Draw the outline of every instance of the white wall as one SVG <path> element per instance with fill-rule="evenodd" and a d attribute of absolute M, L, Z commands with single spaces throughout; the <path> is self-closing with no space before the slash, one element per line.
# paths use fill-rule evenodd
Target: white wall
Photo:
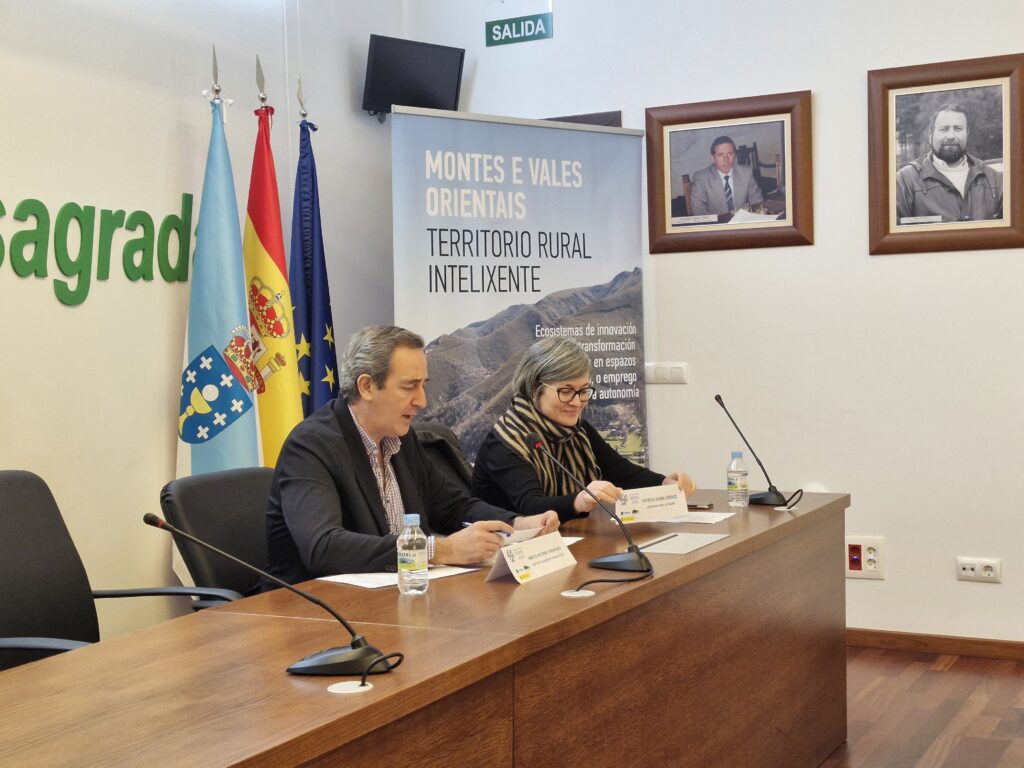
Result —
<path fill-rule="evenodd" d="M 743 448 L 712 396 L 721 393 L 781 488 L 806 486 L 853 493 L 846 531 L 887 537 L 889 578 L 881 582 L 848 582 L 848 626 L 1024 641 L 1024 517 L 1014 491 L 1024 452 L 1020 393 L 1024 370 L 1015 342 L 1024 318 L 1018 295 L 1024 272 L 1020 249 L 875 257 L 867 255 L 867 70 L 1020 52 L 1024 5 L 1006 0 L 990 3 L 981 18 L 953 0 L 845 3 L 789 1 L 760 5 L 743 2 L 564 0 L 554 4 L 554 40 L 485 48 L 483 19 L 513 17 L 502 4 L 462 0 L 418 5 L 408 24 L 421 38 L 468 47 L 467 64 L 474 74 L 468 111 L 530 117 L 621 109 L 625 127 L 644 128 L 644 108 L 808 89 L 813 92 L 814 246 L 647 256 L 646 262 L 648 359 L 685 360 L 690 364 L 690 386 L 648 388 L 654 467 L 686 466 L 703 486 L 722 487 L 729 449 Z M 1003 585 L 955 582 L 956 554 L 1003 557 Z"/>
<path fill-rule="evenodd" d="M 321 129 L 313 138 L 321 178 L 322 208 L 338 338 L 367 322 L 389 320 L 392 314 L 389 147 L 387 130 L 358 110 L 369 33 L 401 34 L 402 8 L 400 2 L 346 3 L 263 0 L 108 1 L 50 0 L 37 3 L 0 2 L 0 68 L 6 82 L 0 136 L 0 198 L 7 212 L 0 220 L 5 257 L 0 264 L 0 300 L 8 320 L 0 345 L 6 373 L 0 381 L 0 467 L 35 470 L 51 485 L 95 589 L 172 583 L 167 538 L 140 523 L 143 512 L 158 511 L 158 490 L 173 477 L 178 390 L 188 289 L 181 283 L 127 281 L 118 256 L 126 237 L 116 239 L 109 280 L 93 283 L 86 301 L 74 308 L 60 304 L 53 293 L 53 275 L 59 276 L 50 245 L 48 278 L 16 277 L 8 260 L 11 235 L 34 224 L 14 221 L 14 208 L 24 197 L 42 200 L 53 217 L 66 201 L 110 209 L 145 210 L 158 219 L 179 209 L 182 192 L 194 194 L 193 224 L 197 220 L 210 126 L 210 108 L 200 92 L 211 84 L 211 44 L 216 44 L 224 97 L 234 100 L 226 127 L 240 209 L 244 216 L 255 133 L 255 55 L 260 55 L 275 116 L 272 136 L 288 245 L 296 157 L 298 109 L 294 96 L 296 77 L 301 70 L 310 117 Z M 153 599 L 99 602 L 102 635 L 106 638 L 183 611 L 180 601 Z M 77 253 L 77 230 L 72 229 L 72 253 Z"/>
<path fill-rule="evenodd" d="M 300 70 L 313 121 L 337 336 L 391 317 L 389 128 L 359 112 L 367 35 L 375 32 L 467 47 L 463 110 L 527 117 L 621 109 L 627 127 L 642 128 L 645 107 L 808 89 L 813 92 L 816 245 L 808 247 L 647 256 L 647 350 L 652 358 L 690 362 L 692 384 L 649 389 L 654 466 L 685 466 L 704 486 L 721 487 L 728 451 L 739 444 L 711 396 L 722 393 L 783 489 L 802 484 L 853 493 L 848 531 L 888 537 L 890 565 L 886 582 L 849 582 L 848 623 L 853 626 L 1024 641 L 1022 522 L 1012 494 L 1022 451 L 1020 389 L 1024 372 L 1011 341 L 1024 316 L 1015 288 L 1022 280 L 1019 250 L 871 257 L 867 256 L 866 70 L 1019 51 L 1024 8 L 1009 0 L 994 0 L 984 20 L 967 23 L 964 34 L 948 34 L 940 24 L 972 15 L 952 0 L 848 3 L 779 2 L 758 11 L 743 2 L 565 0 L 555 4 L 554 40 L 486 49 L 484 19 L 517 15 L 522 2 L 265 0 L 50 1 L 0 4 L 0 66 L 6 86 L 0 135 L 0 238 L 25 227 L 11 216 L 21 198 L 41 198 L 53 215 L 64 202 L 148 211 L 158 218 L 177 209 L 182 191 L 199 196 L 209 130 L 209 109 L 198 92 L 210 84 L 210 43 L 217 42 L 224 96 L 235 99 L 227 127 L 240 206 L 244 210 L 254 134 L 254 55 L 261 56 L 276 117 L 273 138 L 288 238 L 296 142 L 294 84 Z M 0 466 L 32 469 L 49 480 L 96 588 L 169 582 L 167 543 L 139 522 L 173 472 L 173 430 L 187 289 L 181 284 L 127 282 L 114 259 L 109 277 L 77 308 L 57 303 L 50 279 L 16 278 L 7 259 L 0 266 L 0 299 L 13 321 L 0 344 L 7 373 L 0 382 Z M 161 599 L 117 604 L 100 609 L 105 637 L 180 611 Z M 952 576 L 955 554 L 1004 557 L 1003 585 L 958 584 Z"/>

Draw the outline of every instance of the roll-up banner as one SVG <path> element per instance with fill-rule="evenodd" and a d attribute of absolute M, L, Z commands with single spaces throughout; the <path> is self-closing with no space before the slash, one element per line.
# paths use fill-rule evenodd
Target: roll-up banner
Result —
<path fill-rule="evenodd" d="M 545 336 L 566 336 L 582 344 L 594 363 L 593 382 L 598 392 L 583 414 L 614 447 L 635 462 L 647 465 L 646 413 L 643 380 L 643 300 L 641 264 L 641 131 L 398 107 L 394 108 L 392 134 L 395 322 L 425 337 L 429 365 L 428 405 L 418 419 L 442 422 L 455 431 L 471 461 L 494 422 L 510 405 L 512 375 L 527 346 Z"/>

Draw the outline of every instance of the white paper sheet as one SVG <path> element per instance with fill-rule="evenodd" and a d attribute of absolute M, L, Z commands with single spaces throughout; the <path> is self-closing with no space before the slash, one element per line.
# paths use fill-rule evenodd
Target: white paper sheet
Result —
<path fill-rule="evenodd" d="M 321 577 L 318 580 L 349 585 L 364 588 L 374 589 L 391 586 L 397 587 L 398 579 L 397 573 L 380 572 L 376 573 L 345 574 Z M 450 566 L 446 565 L 429 565 L 428 570 L 428 580 L 448 577 L 475 570 L 475 568 Z"/>
<path fill-rule="evenodd" d="M 646 554 L 686 554 L 725 538 L 729 534 L 706 534 L 678 533 L 658 543 L 646 546 L 642 543 L 638 544 L 639 548 Z M 650 541 L 658 541 L 660 537 L 656 537 Z"/>
<path fill-rule="evenodd" d="M 720 522 L 734 515 L 734 512 L 705 512 L 693 511 L 658 520 L 658 522 L 671 523 L 692 523 L 711 524 Z"/>
<path fill-rule="evenodd" d="M 757 214 L 743 209 L 739 209 L 730 220 L 730 224 L 756 223 L 772 221 L 778 221 L 779 214 Z"/>

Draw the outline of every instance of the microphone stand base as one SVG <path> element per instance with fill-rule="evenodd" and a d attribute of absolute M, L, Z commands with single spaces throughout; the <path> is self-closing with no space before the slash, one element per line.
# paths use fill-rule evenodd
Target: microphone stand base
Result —
<path fill-rule="evenodd" d="M 384 655 L 372 645 L 351 645 L 322 650 L 300 660 L 288 667 L 287 672 L 296 675 L 342 676 L 351 675 L 362 676 L 371 662 Z M 370 675 L 389 672 L 389 666 L 385 663 L 377 665 L 370 671 Z"/>
<path fill-rule="evenodd" d="M 785 506 L 786 502 L 786 497 L 773 486 L 770 486 L 769 491 L 750 495 L 749 502 L 750 505 Z"/>
<path fill-rule="evenodd" d="M 624 553 L 609 555 L 593 559 L 587 564 L 591 567 L 601 569 L 631 572 L 647 572 L 653 570 L 649 560 L 634 546 Z"/>

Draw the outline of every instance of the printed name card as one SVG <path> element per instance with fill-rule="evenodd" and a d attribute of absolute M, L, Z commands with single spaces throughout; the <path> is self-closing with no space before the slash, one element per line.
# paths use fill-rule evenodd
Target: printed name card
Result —
<path fill-rule="evenodd" d="M 664 521 L 668 517 L 688 512 L 685 493 L 675 484 L 629 490 L 625 490 L 617 501 L 616 512 L 624 523 Z"/>
<path fill-rule="evenodd" d="M 576 561 L 558 531 L 501 547 L 486 581 L 490 581 L 511 574 L 519 584 L 536 580 L 558 570 L 574 565 Z"/>

